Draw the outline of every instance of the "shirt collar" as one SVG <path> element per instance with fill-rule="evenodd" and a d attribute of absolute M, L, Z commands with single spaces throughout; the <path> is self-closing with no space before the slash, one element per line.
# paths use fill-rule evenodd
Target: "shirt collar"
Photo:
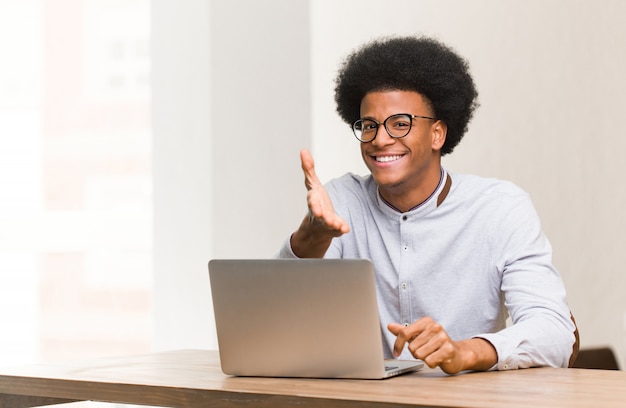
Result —
<path fill-rule="evenodd" d="M 441 166 L 440 173 L 440 179 L 438 185 L 428 198 L 419 204 L 413 207 L 405 213 L 417 212 L 421 209 L 426 208 L 436 208 L 444 201 L 448 194 L 451 186 L 451 178 L 445 169 Z M 380 193 L 379 189 L 377 187 L 377 200 L 380 208 L 386 207 L 392 210 L 396 214 L 403 213 L 385 200 Z"/>

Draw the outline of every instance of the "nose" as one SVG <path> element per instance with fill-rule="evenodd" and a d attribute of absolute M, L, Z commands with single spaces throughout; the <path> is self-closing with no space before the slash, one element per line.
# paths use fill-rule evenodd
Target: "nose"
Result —
<path fill-rule="evenodd" d="M 388 132 L 385 126 L 382 125 L 378 127 L 376 136 L 372 142 L 371 143 L 378 147 L 381 147 L 390 145 L 394 143 L 395 143 L 395 138 L 392 138 Z"/>

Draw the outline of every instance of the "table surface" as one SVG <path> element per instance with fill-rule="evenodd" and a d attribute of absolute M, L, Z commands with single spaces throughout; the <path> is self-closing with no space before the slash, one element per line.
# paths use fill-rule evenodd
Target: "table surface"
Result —
<path fill-rule="evenodd" d="M 449 376 L 437 369 L 428 369 L 385 380 L 356 380 L 231 377 L 221 373 L 218 352 L 201 350 L 179 350 L 141 355 L 60 364 L 43 364 L 0 369 L 0 407 L 21 408 L 84 400 L 170 407 L 207 407 L 211 406 L 238 407 L 325 407 L 329 406 L 374 408 L 391 407 L 533 407 L 626 407 L 626 371 L 541 368 L 497 372 L 471 373 Z"/>

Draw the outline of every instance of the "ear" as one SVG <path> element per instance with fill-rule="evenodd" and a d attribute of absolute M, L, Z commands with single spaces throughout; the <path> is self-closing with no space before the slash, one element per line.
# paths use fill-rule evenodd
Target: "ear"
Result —
<path fill-rule="evenodd" d="M 440 151 L 444 144 L 446 140 L 447 130 L 447 125 L 442 120 L 438 120 L 431 126 L 432 142 L 432 150 Z"/>

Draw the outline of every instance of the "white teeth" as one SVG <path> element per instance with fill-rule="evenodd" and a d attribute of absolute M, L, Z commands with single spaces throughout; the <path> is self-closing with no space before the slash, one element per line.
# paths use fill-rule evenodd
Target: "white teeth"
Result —
<path fill-rule="evenodd" d="M 393 161 L 398 160 L 403 156 L 400 155 L 397 155 L 393 156 L 376 156 L 375 159 L 376 161 L 381 162 L 389 162 Z"/>

